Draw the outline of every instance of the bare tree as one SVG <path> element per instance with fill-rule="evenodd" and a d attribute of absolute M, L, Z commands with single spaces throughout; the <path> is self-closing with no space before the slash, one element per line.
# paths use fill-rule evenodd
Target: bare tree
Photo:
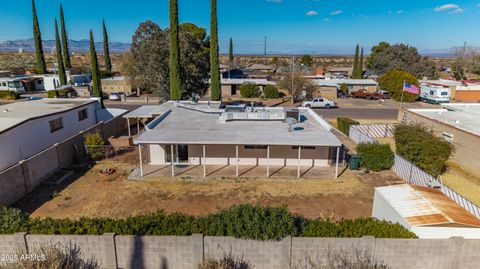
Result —
<path fill-rule="evenodd" d="M 313 81 L 304 77 L 303 73 L 299 72 L 294 73 L 290 72 L 284 75 L 279 82 L 280 88 L 287 90 L 291 97 L 292 104 L 296 103 L 304 97 L 309 99 L 317 88 L 317 87 Z"/>
<path fill-rule="evenodd" d="M 456 60 L 453 67 L 454 77 L 459 80 L 464 80 L 469 79 L 472 74 L 480 74 L 480 49 L 478 48 L 469 46 L 465 43 L 464 47 L 457 47 L 453 49 Z"/>

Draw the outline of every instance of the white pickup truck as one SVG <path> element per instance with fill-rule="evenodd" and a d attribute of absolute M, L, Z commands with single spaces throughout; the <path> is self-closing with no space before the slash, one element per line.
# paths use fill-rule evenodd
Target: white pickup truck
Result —
<path fill-rule="evenodd" d="M 325 98 L 316 98 L 311 101 L 304 101 L 302 104 L 303 107 L 314 108 L 324 108 L 328 109 L 332 108 L 337 107 L 336 103 Z"/>

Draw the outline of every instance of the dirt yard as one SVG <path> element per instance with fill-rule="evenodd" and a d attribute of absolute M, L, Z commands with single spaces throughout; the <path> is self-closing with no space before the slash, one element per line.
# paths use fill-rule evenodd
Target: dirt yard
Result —
<path fill-rule="evenodd" d="M 346 171 L 339 180 L 325 179 L 283 179 L 285 180 L 259 178 L 251 179 L 213 179 L 202 181 L 189 178 L 154 178 L 147 181 L 130 181 L 126 180 L 128 174 L 134 166 L 133 157 L 132 161 L 103 163 L 76 173 L 76 179 L 56 187 L 43 186 L 15 205 L 32 214 L 33 217 L 75 218 L 86 217 L 102 217 L 121 218 L 163 210 L 170 212 L 181 212 L 193 215 L 203 215 L 238 204 L 258 204 L 268 206 L 278 206 L 287 205 L 291 211 L 309 218 L 319 218 L 350 219 L 371 216 L 374 187 L 387 185 L 399 179 L 390 173 L 374 174 L 365 174 Z M 114 168 L 116 172 L 107 176 L 98 173 L 105 167 Z"/>

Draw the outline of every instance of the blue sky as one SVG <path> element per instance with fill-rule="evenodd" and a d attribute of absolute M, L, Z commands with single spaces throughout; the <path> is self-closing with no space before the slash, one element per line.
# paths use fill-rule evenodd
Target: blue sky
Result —
<path fill-rule="evenodd" d="M 355 44 L 359 43 L 367 49 L 380 41 L 387 41 L 393 43 L 401 42 L 410 44 L 425 52 L 446 52 L 466 42 L 474 46 L 480 46 L 480 23 L 478 19 L 480 12 L 480 0 L 449 1 L 425 0 L 373 0 L 369 1 L 339 0 L 218 0 L 219 30 L 221 51 L 226 52 L 229 37 L 234 37 L 236 53 L 263 53 L 263 37 L 268 36 L 268 53 L 353 53 Z M 53 20 L 58 14 L 59 4 L 63 4 L 70 38 L 78 40 L 87 38 L 89 29 L 93 29 L 98 40 L 101 38 L 101 19 L 105 18 L 109 31 L 111 41 L 129 42 L 138 24 L 150 18 L 162 27 L 168 26 L 168 0 L 36 0 L 37 10 L 44 39 L 53 39 Z M 2 6 L 0 12 L 0 41 L 28 38 L 32 37 L 31 0 L 2 0 Z M 193 22 L 208 29 L 209 23 L 209 0 L 179 0 L 180 22 Z"/>

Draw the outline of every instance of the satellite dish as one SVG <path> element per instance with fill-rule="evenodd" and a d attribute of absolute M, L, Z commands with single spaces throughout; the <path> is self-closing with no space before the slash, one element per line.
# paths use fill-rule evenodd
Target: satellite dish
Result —
<path fill-rule="evenodd" d="M 297 119 L 291 117 L 287 117 L 285 120 L 285 121 L 289 126 L 289 132 L 291 132 L 291 130 L 292 126 L 293 126 L 298 123 Z"/>

